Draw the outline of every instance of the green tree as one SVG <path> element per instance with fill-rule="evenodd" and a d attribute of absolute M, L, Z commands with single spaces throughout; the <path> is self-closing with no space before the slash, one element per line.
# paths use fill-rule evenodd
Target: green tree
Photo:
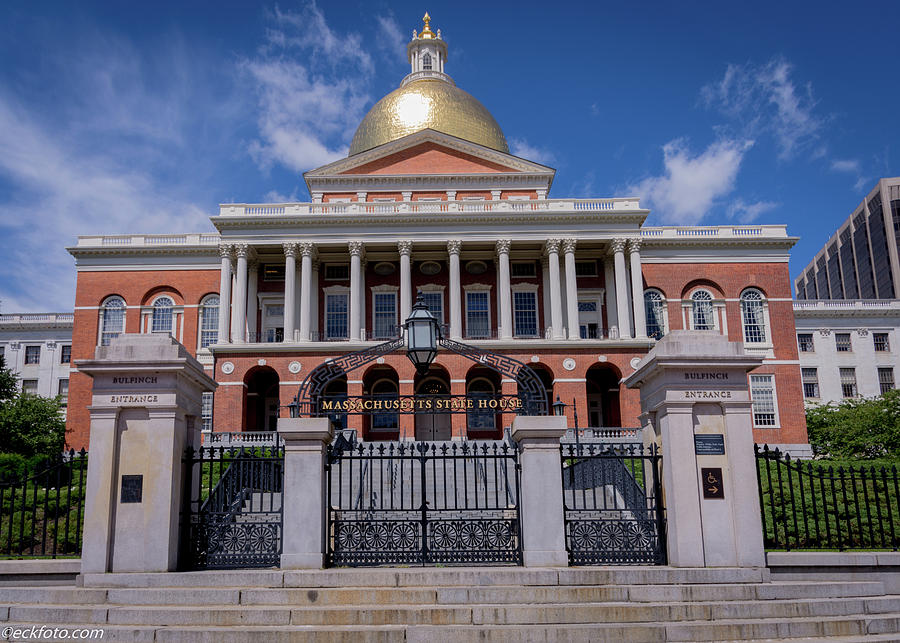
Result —
<path fill-rule="evenodd" d="M 5 367 L 5 362 L 0 362 L 0 453 L 15 453 L 30 457 L 39 454 L 55 455 L 63 451 L 65 440 L 65 421 L 61 414 L 61 402 L 59 398 L 46 398 L 19 391 L 15 374 Z"/>
<path fill-rule="evenodd" d="M 818 405 L 807 409 L 807 425 L 810 442 L 816 454 L 845 458 L 900 457 L 900 390 L 891 390 L 879 397 L 868 399 L 849 399 L 837 404 Z"/>

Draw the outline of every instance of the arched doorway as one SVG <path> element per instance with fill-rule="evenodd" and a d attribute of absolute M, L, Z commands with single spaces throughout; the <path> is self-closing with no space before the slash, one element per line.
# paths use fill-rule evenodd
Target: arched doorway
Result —
<path fill-rule="evenodd" d="M 279 377 L 275 370 L 267 366 L 252 368 L 246 375 L 244 379 L 246 386 L 246 399 L 245 414 L 243 425 L 243 431 L 276 431 L 277 419 L 279 415 Z"/>
<path fill-rule="evenodd" d="M 479 400 L 492 399 L 501 392 L 501 375 L 494 370 L 479 366 L 475 366 L 469 369 L 466 379 L 466 396 L 474 401 L 476 408 L 467 412 L 467 435 L 474 438 L 491 439 L 498 439 L 502 436 L 501 421 L 502 414 L 495 409 L 479 409 Z"/>
<path fill-rule="evenodd" d="M 377 366 L 368 370 L 363 377 L 363 394 L 372 397 L 376 401 L 397 400 L 399 392 L 399 380 L 397 372 L 391 366 Z M 397 439 L 399 428 L 399 415 L 395 413 L 374 413 L 370 415 L 362 415 L 365 440 L 392 440 Z"/>
<path fill-rule="evenodd" d="M 342 376 L 327 385 L 322 394 L 322 399 L 341 401 L 346 400 L 348 395 L 347 380 L 346 376 Z M 344 412 L 333 412 L 328 415 L 333 425 L 335 431 L 347 429 L 347 414 Z"/>
<path fill-rule="evenodd" d="M 553 387 L 554 375 L 549 366 L 541 363 L 536 363 L 529 365 L 540 380 L 545 394 L 547 414 L 552 414 L 553 404 L 555 400 L 553 393 Z M 520 383 L 519 388 L 520 393 L 523 389 Z"/>
<path fill-rule="evenodd" d="M 620 380 L 621 376 L 617 370 L 610 365 L 597 364 L 588 369 L 586 376 L 586 396 L 588 416 L 587 422 L 589 428 L 610 427 L 621 427 L 621 421 L 619 400 Z"/>
<path fill-rule="evenodd" d="M 446 441 L 451 439 L 451 415 L 447 413 L 417 413 L 415 417 L 415 440 Z M 433 366 L 423 377 L 417 375 L 415 385 L 416 398 L 424 397 L 436 399 L 450 396 L 450 387 L 449 374 L 441 367 Z"/>

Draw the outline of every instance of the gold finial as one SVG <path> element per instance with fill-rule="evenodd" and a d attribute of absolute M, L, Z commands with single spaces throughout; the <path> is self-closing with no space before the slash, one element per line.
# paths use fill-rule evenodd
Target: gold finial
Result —
<path fill-rule="evenodd" d="M 427 11 L 423 17 L 423 22 L 424 24 L 423 29 L 419 37 L 425 39 L 431 39 L 435 38 L 435 34 L 431 31 L 430 27 L 430 23 L 431 17 Z"/>

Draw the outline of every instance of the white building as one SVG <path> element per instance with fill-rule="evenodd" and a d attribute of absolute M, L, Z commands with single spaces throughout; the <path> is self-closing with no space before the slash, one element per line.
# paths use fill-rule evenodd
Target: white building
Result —
<path fill-rule="evenodd" d="M 804 396 L 806 404 L 835 402 L 856 397 L 874 397 L 896 387 L 900 352 L 900 300 L 810 300 L 793 302 Z"/>
<path fill-rule="evenodd" d="M 70 313 L 24 313 L 0 315 L 0 354 L 4 359 L 6 367 L 10 369 L 18 376 L 22 390 L 46 397 L 62 396 L 64 405 L 67 401 L 71 357 L 72 335 L 74 315 Z"/>

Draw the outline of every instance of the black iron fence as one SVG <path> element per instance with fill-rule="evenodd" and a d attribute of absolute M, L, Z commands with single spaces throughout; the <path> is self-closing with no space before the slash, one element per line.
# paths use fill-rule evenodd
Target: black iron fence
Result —
<path fill-rule="evenodd" d="M 521 539 L 519 517 L 519 470 L 517 448 L 504 442 L 424 443 L 357 443 L 354 447 L 345 442 L 329 447 L 326 469 L 327 532 L 326 537 L 327 563 L 337 566 L 363 566 L 397 564 L 519 564 L 521 560 Z"/>
<path fill-rule="evenodd" d="M 566 543 L 571 565 L 616 564 L 664 564 L 666 560 L 665 513 L 662 505 L 661 470 L 662 457 L 654 447 L 646 448 L 639 444 L 608 444 L 594 443 L 561 443 L 561 457 Z"/>
<path fill-rule="evenodd" d="M 756 445 L 758 483 L 765 547 L 771 549 L 822 549 L 837 550 L 860 549 L 897 549 L 900 544 L 900 475 L 895 467 L 833 467 L 809 461 L 792 460 L 789 454 Z"/>
<path fill-rule="evenodd" d="M 282 549 L 282 515 L 284 448 L 280 442 L 274 446 L 188 449 L 184 459 L 190 486 L 182 516 L 183 540 L 182 551 L 187 554 L 182 566 L 197 569 L 259 567 L 278 566 Z"/>
<path fill-rule="evenodd" d="M 81 555 L 87 463 L 87 452 L 83 449 L 77 453 L 73 450 L 28 469 L 14 479 L 0 480 L 0 556 L 10 558 L 48 557 L 52 558 Z"/>

